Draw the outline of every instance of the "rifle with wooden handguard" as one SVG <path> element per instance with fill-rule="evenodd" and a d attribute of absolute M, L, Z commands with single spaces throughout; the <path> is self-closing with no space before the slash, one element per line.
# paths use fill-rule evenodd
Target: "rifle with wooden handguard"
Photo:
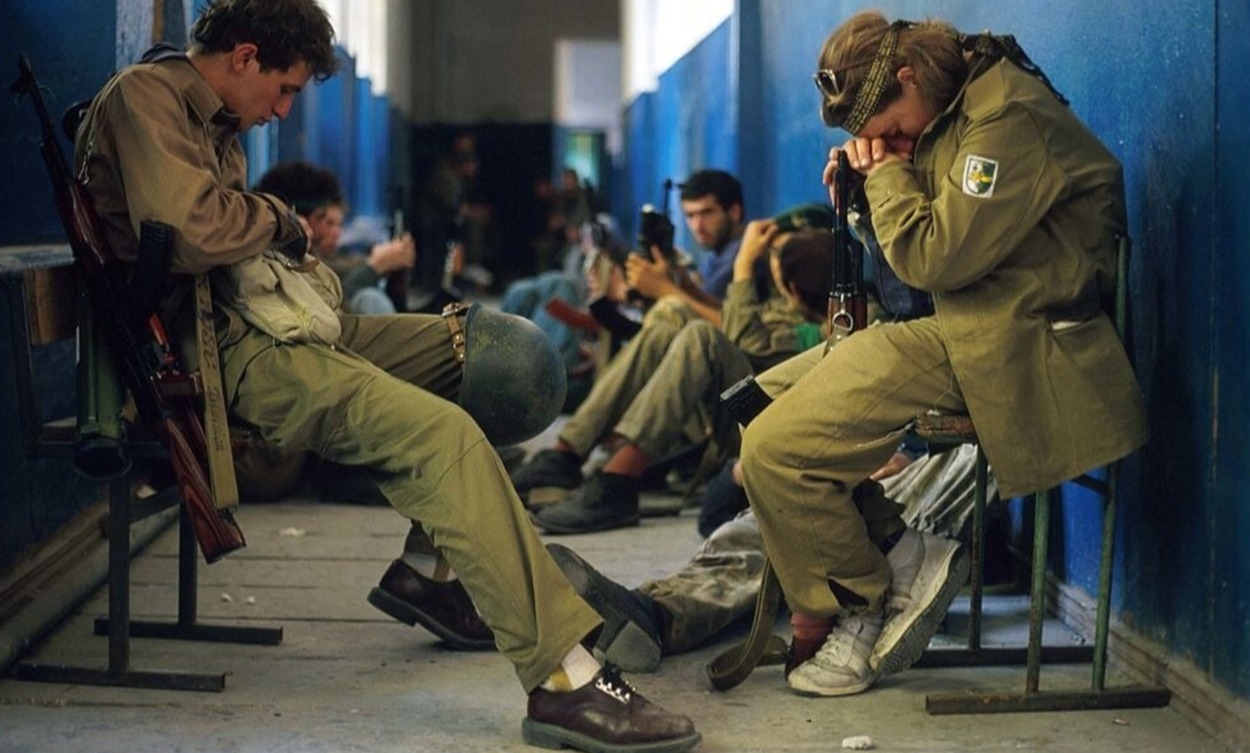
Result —
<path fill-rule="evenodd" d="M 9 89 L 13 93 L 30 95 L 42 128 L 41 153 L 52 184 L 58 212 L 67 234 L 76 263 L 87 286 L 96 325 L 103 328 L 120 367 L 123 383 L 132 395 L 140 420 L 156 431 L 170 459 L 203 556 L 209 564 L 246 545 L 243 534 L 229 511 L 215 508 L 209 479 L 207 441 L 194 400 L 204 392 L 199 373 L 189 374 L 182 367 L 156 311 L 133 310 L 126 302 L 152 297 L 129 289 L 129 266 L 116 257 L 107 245 L 88 193 L 69 170 L 29 61 L 22 55 L 18 61 L 20 76 Z M 140 235 L 140 258 L 170 253 L 174 230 L 166 224 L 144 221 Z"/>
<path fill-rule="evenodd" d="M 839 149 L 837 170 L 834 175 L 834 201 L 835 205 L 833 270 L 828 309 L 828 316 L 830 331 L 830 345 L 867 326 L 867 299 L 863 276 L 863 259 L 862 248 L 851 235 L 848 220 L 852 173 L 845 151 Z"/>

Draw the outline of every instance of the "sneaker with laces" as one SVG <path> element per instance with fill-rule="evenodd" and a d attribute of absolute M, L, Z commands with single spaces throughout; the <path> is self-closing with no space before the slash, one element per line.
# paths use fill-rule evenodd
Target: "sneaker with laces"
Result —
<path fill-rule="evenodd" d="M 795 668 L 787 677 L 787 683 L 798 694 L 829 697 L 849 695 L 859 693 L 871 686 L 880 675 L 870 667 L 869 660 L 882 629 L 884 618 L 879 615 L 855 615 L 841 618 L 814 657 Z"/>
<path fill-rule="evenodd" d="M 870 667 L 880 675 L 889 675 L 905 670 L 918 660 L 939 628 L 951 603 L 968 577 L 970 562 L 963 547 L 955 540 L 907 529 L 887 555 L 892 571 L 892 578 L 888 596 L 885 623 L 870 659 Z"/>
<path fill-rule="evenodd" d="M 518 494 L 523 498 L 533 489 L 541 487 L 554 487 L 573 489 L 581 485 L 584 479 L 581 471 L 582 459 L 571 452 L 564 452 L 554 449 L 544 449 L 539 451 L 528 461 L 510 473 L 510 478 Z"/>

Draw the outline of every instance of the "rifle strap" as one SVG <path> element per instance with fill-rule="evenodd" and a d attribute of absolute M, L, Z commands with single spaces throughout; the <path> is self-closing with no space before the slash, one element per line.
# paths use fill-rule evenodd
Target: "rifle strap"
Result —
<path fill-rule="evenodd" d="M 739 684 L 758 666 L 785 662 L 788 649 L 783 639 L 772 632 L 781 597 L 781 587 L 769 559 L 761 575 L 761 582 L 749 635 L 744 642 L 725 651 L 708 663 L 706 672 L 714 688 L 720 691 L 728 690 Z"/>
<path fill-rule="evenodd" d="M 232 457 L 214 320 L 209 279 L 206 273 L 195 274 L 196 334 L 199 365 L 204 391 L 204 419 L 209 471 L 214 505 L 218 510 L 235 508 L 239 503 L 239 494 Z"/>

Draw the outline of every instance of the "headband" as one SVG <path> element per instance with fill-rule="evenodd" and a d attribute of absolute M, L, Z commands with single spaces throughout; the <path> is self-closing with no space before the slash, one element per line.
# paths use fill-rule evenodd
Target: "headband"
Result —
<path fill-rule="evenodd" d="M 857 133 L 876 112 L 893 73 L 892 65 L 901 29 L 911 26 L 910 22 L 895 20 L 882 38 L 866 78 L 857 93 L 851 111 L 841 126 L 847 131 L 853 134 Z"/>

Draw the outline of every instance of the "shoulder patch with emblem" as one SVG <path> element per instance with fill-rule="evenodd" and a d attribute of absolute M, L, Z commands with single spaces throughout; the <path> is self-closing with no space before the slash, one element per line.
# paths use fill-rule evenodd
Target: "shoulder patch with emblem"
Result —
<path fill-rule="evenodd" d="M 966 160 L 963 176 L 962 189 L 965 194 L 981 198 L 987 198 L 992 196 L 997 175 L 998 161 L 975 155 L 969 155 Z"/>

